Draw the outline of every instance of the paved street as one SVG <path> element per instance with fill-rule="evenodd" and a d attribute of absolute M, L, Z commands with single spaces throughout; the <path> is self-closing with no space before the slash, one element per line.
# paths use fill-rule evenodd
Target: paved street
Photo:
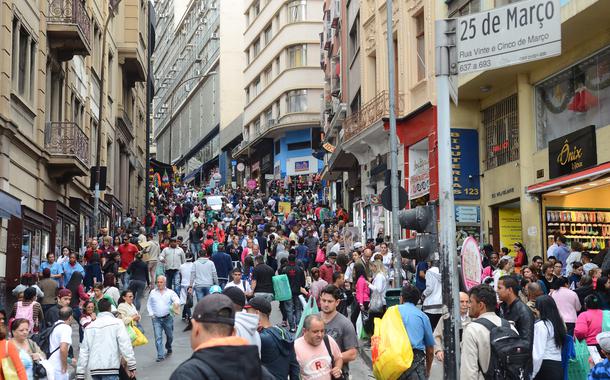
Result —
<path fill-rule="evenodd" d="M 145 331 L 145 335 L 149 338 L 149 342 L 146 346 L 135 347 L 138 368 L 137 377 L 140 380 L 155 380 L 168 379 L 175 368 L 190 356 L 192 352 L 190 344 L 190 332 L 181 332 L 186 324 L 181 319 L 175 319 L 174 324 L 174 332 L 173 355 L 162 362 L 157 363 L 151 320 L 143 305 L 142 310 L 143 317 L 142 322 Z M 372 373 L 362 358 L 358 357 L 356 361 L 350 365 L 353 380 L 362 380 L 373 379 Z M 281 316 L 277 302 L 273 302 L 274 309 L 271 316 L 272 322 L 277 323 L 281 322 Z"/>

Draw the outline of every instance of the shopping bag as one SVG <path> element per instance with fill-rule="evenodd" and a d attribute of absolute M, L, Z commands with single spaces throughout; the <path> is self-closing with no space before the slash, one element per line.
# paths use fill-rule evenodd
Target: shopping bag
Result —
<path fill-rule="evenodd" d="M 361 312 L 358 317 L 356 323 L 356 329 L 357 335 L 359 339 L 366 340 L 368 337 L 364 329 L 363 316 L 367 313 L 365 312 Z M 368 318 L 368 313 L 367 316 Z"/>
<path fill-rule="evenodd" d="M 274 290 L 274 299 L 278 301 L 286 301 L 292 299 L 292 293 L 287 275 L 285 273 L 280 275 L 276 275 L 272 277 L 273 286 Z"/>
<path fill-rule="evenodd" d="M 136 335 L 136 339 L 132 341 L 132 346 L 135 347 L 147 344 L 148 340 L 144 334 L 142 333 L 138 327 L 132 324 L 133 331 L 134 331 Z"/>
<path fill-rule="evenodd" d="M 406 330 L 400 313 L 397 306 L 391 306 L 386 312 L 383 318 L 375 318 L 374 325 L 374 334 L 371 340 L 372 357 L 373 365 L 373 372 L 377 380 L 397 380 L 405 371 L 409 369 L 413 361 L 413 352 L 408 335 Z"/>
<path fill-rule="evenodd" d="M 137 337 L 137 335 L 135 331 L 134 332 L 133 324 L 128 324 L 126 328 L 131 341 L 132 343 Z"/>
<path fill-rule="evenodd" d="M 610 331 L 610 310 L 603 310 L 602 327 L 602 332 Z"/>
<path fill-rule="evenodd" d="M 569 360 L 568 365 L 568 380 L 579 380 L 586 379 L 591 368 L 590 361 L 590 353 L 587 345 L 585 340 L 580 341 L 574 340 L 575 358 Z"/>
<path fill-rule="evenodd" d="M 317 303 L 314 297 L 310 296 L 304 308 L 303 309 L 297 330 L 295 336 L 294 334 L 295 339 L 301 335 L 302 330 L 305 318 L 309 315 L 313 314 L 317 314 L 319 311 L 317 304 Z"/>
<path fill-rule="evenodd" d="M 1 360 L 1 362 L 3 377 L 6 380 L 18 380 L 19 378 L 15 367 L 11 359 L 8 355 L 8 340 L 5 340 L 5 351 L 7 354 L 7 356 Z"/>

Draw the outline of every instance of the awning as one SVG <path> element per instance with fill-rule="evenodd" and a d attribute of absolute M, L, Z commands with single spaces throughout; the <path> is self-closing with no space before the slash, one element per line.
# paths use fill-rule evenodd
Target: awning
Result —
<path fill-rule="evenodd" d="M 527 188 L 527 193 L 542 193 L 552 191 L 575 183 L 587 180 L 593 180 L 610 173 L 610 162 L 609 162 L 584 170 L 580 172 L 562 176 L 554 179 L 543 182 L 538 184 L 532 185 Z"/>
<path fill-rule="evenodd" d="M 203 167 L 203 164 L 196 169 L 187 175 L 183 178 L 183 183 L 187 184 L 195 178 L 199 174 Z"/>
<path fill-rule="evenodd" d="M 8 219 L 12 216 L 18 217 L 16 218 L 21 218 L 21 200 L 15 197 L 4 191 L 0 190 L 0 218 Z"/>

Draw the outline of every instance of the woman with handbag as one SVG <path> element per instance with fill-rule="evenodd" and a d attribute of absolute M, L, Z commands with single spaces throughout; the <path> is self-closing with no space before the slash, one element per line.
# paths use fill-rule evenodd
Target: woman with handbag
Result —
<path fill-rule="evenodd" d="M 141 317 L 136 308 L 134 302 L 134 293 L 130 290 L 126 290 L 121 293 L 117 310 L 117 317 L 121 319 L 124 323 L 126 327 L 130 326 L 133 322 L 137 326 L 142 330 L 140 323 Z"/>
<path fill-rule="evenodd" d="M 11 326 L 11 330 L 13 337 L 10 341 L 18 348 L 18 355 L 27 376 L 27 380 L 31 380 L 38 378 L 46 377 L 46 371 L 40 362 L 45 359 L 45 355 L 35 342 L 34 342 L 27 338 L 30 330 L 30 324 L 29 320 L 23 318 L 14 320 Z M 15 362 L 12 363 L 17 367 Z"/>

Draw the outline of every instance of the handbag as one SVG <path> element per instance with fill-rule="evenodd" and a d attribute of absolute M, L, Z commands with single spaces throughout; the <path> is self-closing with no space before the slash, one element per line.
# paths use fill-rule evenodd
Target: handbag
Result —
<path fill-rule="evenodd" d="M 369 312 L 378 313 L 384 312 L 383 311 L 383 294 L 376 291 L 373 291 L 370 299 L 369 306 Z"/>
<path fill-rule="evenodd" d="M 5 349 L 7 356 L 2 359 L 1 362 L 3 376 L 5 380 L 18 380 L 19 378 L 14 364 L 12 360 L 8 354 L 8 344 L 9 346 L 8 340 L 5 340 Z"/>
<path fill-rule="evenodd" d="M 137 335 L 133 328 L 132 324 L 130 323 L 126 328 L 126 329 L 132 343 L 137 337 Z"/>
<path fill-rule="evenodd" d="M 331 360 L 331 371 L 333 367 L 334 368 L 335 361 L 334 356 L 331 350 L 329 339 L 328 335 L 325 335 L 323 339 L 326 349 L 330 356 Z M 342 372 L 340 377 L 333 377 L 331 373 L 331 378 L 337 380 L 346 380 L 345 376 Z"/>
<path fill-rule="evenodd" d="M 132 346 L 135 347 L 147 344 L 148 340 L 145 335 L 141 332 L 139 328 L 132 323 L 132 327 L 137 336 L 135 340 L 133 341 L 132 342 Z"/>
<path fill-rule="evenodd" d="M 40 361 L 37 361 L 33 360 L 33 374 L 35 379 L 42 379 L 47 378 L 47 373 L 46 368 L 42 365 Z M 28 343 L 33 354 L 35 351 L 33 344 L 32 346 L 32 341 L 28 339 Z"/>
<path fill-rule="evenodd" d="M 193 307 L 193 294 L 191 293 L 187 293 L 185 305 L 186 308 L 189 309 Z"/>

